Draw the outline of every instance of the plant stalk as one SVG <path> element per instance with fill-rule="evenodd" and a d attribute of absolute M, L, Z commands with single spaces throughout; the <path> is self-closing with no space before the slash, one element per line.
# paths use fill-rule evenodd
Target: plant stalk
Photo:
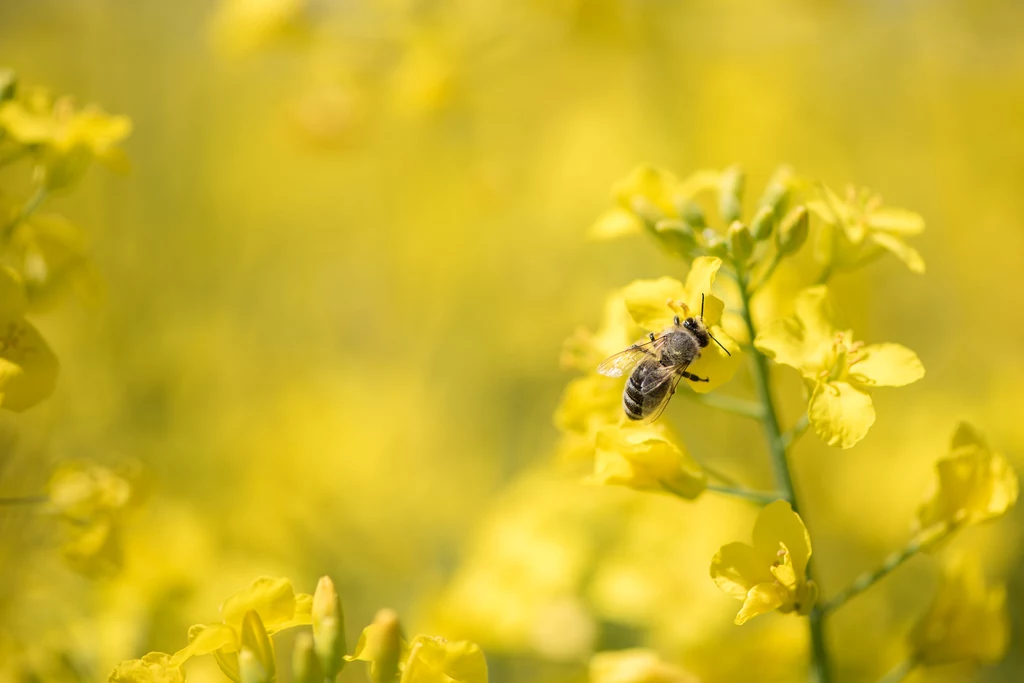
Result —
<path fill-rule="evenodd" d="M 786 439 L 781 431 L 771 389 L 767 358 L 754 347 L 749 350 L 753 361 L 753 372 L 757 393 L 764 409 L 763 428 L 768 445 L 777 486 L 785 499 L 789 501 L 794 511 L 799 514 L 799 506 L 787 457 L 787 444 L 793 439 Z M 812 660 L 811 665 L 812 681 L 819 683 L 831 683 L 829 656 L 823 625 L 825 613 L 820 602 L 814 605 L 808 619 L 810 635 Z M 746 285 L 742 272 L 738 263 L 737 270 L 742 306 L 742 315 L 752 344 L 757 335 L 751 312 L 751 294 Z M 807 568 L 807 579 L 811 580 L 811 564 Z"/>

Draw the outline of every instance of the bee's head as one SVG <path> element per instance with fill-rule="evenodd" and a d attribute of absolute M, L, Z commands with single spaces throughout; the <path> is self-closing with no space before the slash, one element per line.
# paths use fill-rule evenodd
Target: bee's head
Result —
<path fill-rule="evenodd" d="M 697 338 L 698 342 L 702 348 L 708 346 L 710 342 L 710 335 L 701 318 L 689 317 L 683 321 L 682 326 L 693 334 Z"/>

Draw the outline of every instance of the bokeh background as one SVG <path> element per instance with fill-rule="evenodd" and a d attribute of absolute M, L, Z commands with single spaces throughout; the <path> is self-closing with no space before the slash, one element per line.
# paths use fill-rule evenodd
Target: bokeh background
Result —
<path fill-rule="evenodd" d="M 322 573 L 334 576 L 346 608 L 350 643 L 380 606 L 398 608 L 409 630 L 474 639 L 487 651 L 493 681 L 583 681 L 586 661 L 597 650 L 646 644 L 708 681 L 793 680 L 803 676 L 805 637 L 802 621 L 773 613 L 739 629 L 731 624 L 737 606 L 707 578 L 709 559 L 723 542 L 746 539 L 756 510 L 744 503 L 705 496 L 695 502 L 586 486 L 557 463 L 553 412 L 569 375 L 558 367 L 560 344 L 578 325 L 596 326 L 607 292 L 636 278 L 683 273 L 646 241 L 589 242 L 587 228 L 609 204 L 609 186 L 641 161 L 687 171 L 743 163 L 756 190 L 780 162 L 838 187 L 854 181 L 926 216 L 928 231 L 916 241 L 929 270 L 917 277 L 891 258 L 836 280 L 837 299 L 861 339 L 902 342 L 919 353 L 929 374 L 913 387 L 876 394 L 879 422 L 850 452 L 829 449 L 809 435 L 795 451 L 794 466 L 827 595 L 907 541 L 911 520 L 958 420 L 967 418 L 1023 467 L 1024 312 L 1018 297 L 1024 254 L 1024 6 L 1013 2 L 683 2 L 624 0 L 382 1 L 8 0 L 0 4 L 0 64 L 16 69 L 22 82 L 49 86 L 133 119 L 128 177 L 93 168 L 77 192 L 53 203 L 87 230 L 101 292 L 35 317 L 63 363 L 57 394 L 25 415 L 3 415 L 0 494 L 38 494 L 59 462 L 80 457 L 135 471 L 140 500 L 125 523 L 123 568 L 113 576 L 83 577 L 61 561 L 54 521 L 29 509 L 0 509 L 0 674 L 10 680 L 102 680 L 118 660 L 183 647 L 188 625 L 213 620 L 221 600 L 259 574 L 286 575 L 307 592 Z M 902 657 L 904 635 L 935 589 L 937 564 L 922 556 L 843 610 L 829 625 L 842 681 L 873 680 Z M 1014 681 L 1024 675 L 1024 517 L 1019 510 L 997 523 L 963 533 L 954 546 L 982 557 L 992 579 L 1007 577 L 1014 635 L 1007 659 L 990 669 L 948 668 L 915 675 L 917 680 Z M 753 484 L 769 485 L 770 471 L 757 427 L 677 399 L 667 412 L 692 452 Z M 785 415 L 796 418 L 799 383 L 784 370 Z M 223 680 L 211 665 L 198 662 L 188 680 Z M 813 275 L 793 267 L 777 276 L 794 287 Z M 749 378 L 740 373 L 729 391 L 749 392 Z M 342 680 L 365 680 L 354 666 Z"/>

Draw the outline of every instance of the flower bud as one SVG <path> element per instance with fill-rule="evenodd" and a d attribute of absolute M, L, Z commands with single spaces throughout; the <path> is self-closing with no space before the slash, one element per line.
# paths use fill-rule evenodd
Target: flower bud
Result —
<path fill-rule="evenodd" d="M 332 580 L 328 576 L 320 577 L 313 599 L 311 617 L 316 654 L 326 678 L 333 680 L 343 668 L 345 663 L 344 655 L 347 649 L 343 610 Z"/>
<path fill-rule="evenodd" d="M 745 181 L 745 174 L 739 166 L 733 166 L 722 172 L 719 187 L 719 211 L 724 221 L 730 223 L 740 219 L 742 215 L 742 198 Z"/>
<path fill-rule="evenodd" d="M 272 680 L 254 652 L 248 649 L 243 646 L 238 655 L 239 670 L 241 683 L 268 683 Z"/>
<path fill-rule="evenodd" d="M 697 238 L 692 227 L 683 221 L 672 219 L 662 219 L 655 224 L 654 230 L 662 246 L 671 253 L 687 256 L 697 247 Z"/>
<path fill-rule="evenodd" d="M 293 682 L 298 683 L 324 683 L 325 678 L 315 651 L 313 636 L 307 632 L 302 632 L 296 637 L 292 660 Z"/>
<path fill-rule="evenodd" d="M 793 208 L 781 222 L 777 236 L 777 242 L 780 253 L 787 255 L 795 253 L 807 239 L 809 227 L 809 217 L 806 208 L 802 205 Z"/>
<path fill-rule="evenodd" d="M 242 663 L 241 652 L 249 652 L 255 660 L 266 680 L 273 680 L 276 675 L 274 650 L 273 645 L 261 619 L 255 610 L 249 610 L 245 615 L 242 622 L 240 638 L 241 650 L 239 657 L 239 667 L 242 683 L 251 683 L 246 678 L 245 671 Z M 252 681 L 265 680 L 261 678 Z"/>
<path fill-rule="evenodd" d="M 735 260 L 739 262 L 745 262 L 751 255 L 753 251 L 754 243 L 750 233 L 746 227 L 738 220 L 732 223 L 729 229 L 729 237 L 732 254 Z"/>
<path fill-rule="evenodd" d="M 723 238 L 720 234 L 713 229 L 709 228 L 705 228 L 702 232 L 702 236 L 707 250 L 710 255 L 722 258 L 728 256 L 729 246 L 727 240 Z"/>
<path fill-rule="evenodd" d="M 759 242 L 768 239 L 774 230 L 775 218 L 774 210 L 768 206 L 762 206 L 760 210 L 755 215 L 750 226 L 750 231 L 753 239 Z"/>
<path fill-rule="evenodd" d="M 353 654 L 344 656 L 347 661 L 361 660 L 370 663 L 370 677 L 373 683 L 392 683 L 397 676 L 402 647 L 402 635 L 397 613 L 390 609 L 382 609 L 376 615 L 373 622 L 363 630 Z"/>
<path fill-rule="evenodd" d="M 765 191 L 759 202 L 759 205 L 771 208 L 777 218 L 781 216 L 786 210 L 794 181 L 794 175 L 792 169 L 786 165 L 776 170 L 767 184 Z"/>
<path fill-rule="evenodd" d="M 693 201 L 687 201 L 681 208 L 680 213 L 684 222 L 696 229 L 703 229 L 706 225 L 706 218 L 703 210 L 700 205 Z"/>

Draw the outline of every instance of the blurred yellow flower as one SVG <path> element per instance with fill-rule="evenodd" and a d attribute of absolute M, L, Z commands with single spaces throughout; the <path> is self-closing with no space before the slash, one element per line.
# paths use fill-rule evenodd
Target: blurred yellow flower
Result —
<path fill-rule="evenodd" d="M 121 515 L 131 498 L 131 485 L 127 479 L 107 468 L 87 461 L 76 461 L 62 464 L 52 474 L 48 487 L 48 496 L 51 507 L 61 521 L 63 537 L 61 547 L 62 553 L 73 569 L 88 574 L 111 574 L 121 566 L 122 552 L 119 538 Z"/>
<path fill-rule="evenodd" d="M 924 273 L 925 263 L 919 253 L 905 242 L 905 238 L 922 233 L 925 227 L 923 217 L 909 210 L 882 206 L 882 197 L 865 188 L 857 192 L 852 186 L 848 188 L 846 202 L 830 189 L 822 185 L 823 198 L 807 202 L 808 209 L 819 217 L 830 228 L 822 231 L 817 251 L 820 259 L 836 270 L 848 270 L 860 266 L 889 251 L 906 264 L 913 273 Z"/>
<path fill-rule="evenodd" d="M 282 39 L 301 35 L 304 25 L 307 0 L 223 0 L 213 22 L 214 37 L 218 45 L 227 52 L 241 54 L 266 47 Z"/>
<path fill-rule="evenodd" d="M 152 652 L 139 659 L 128 660 L 118 665 L 107 678 L 108 683 L 184 683 L 185 678 L 180 668 L 171 663 L 171 657 L 164 653 Z"/>
<path fill-rule="evenodd" d="M 128 117 L 108 115 L 94 105 L 77 110 L 71 97 L 52 98 L 45 90 L 38 89 L 29 92 L 26 96 L 0 104 L 0 128 L 18 142 L 28 146 L 38 146 L 46 155 L 47 185 L 52 188 L 63 188 L 77 179 L 94 158 L 116 168 L 124 168 L 126 161 L 118 145 L 131 134 L 132 124 Z"/>
<path fill-rule="evenodd" d="M 627 650 L 603 652 L 593 655 L 589 667 L 589 683 L 697 683 L 697 678 L 678 667 L 665 662 L 652 650 L 636 648 Z"/>
<path fill-rule="evenodd" d="M 400 683 L 486 683 L 488 677 L 486 660 L 481 650 L 476 644 L 466 641 L 449 641 L 444 638 L 418 635 L 409 643 L 404 642 L 396 613 L 392 610 L 386 609 L 378 612 L 373 622 L 363 630 L 353 654 L 344 658 L 349 661 L 361 660 L 370 663 L 370 677 L 373 683 L 392 683 L 400 673 Z"/>
<path fill-rule="evenodd" d="M 419 635 L 409 644 L 408 652 L 399 683 L 487 683 L 488 673 L 486 661 L 482 651 L 476 644 L 466 641 L 448 641 L 443 638 Z"/>
<path fill-rule="evenodd" d="M 888 343 L 869 345 L 853 341 L 852 330 L 838 330 L 826 285 L 805 288 L 796 298 L 794 316 L 773 322 L 757 335 L 754 346 L 768 357 L 799 370 L 811 389 L 808 416 L 818 435 L 828 444 L 847 449 L 863 439 L 876 418 L 869 390 L 877 386 L 902 386 L 919 380 L 924 374 L 924 367 L 914 352 L 898 344 Z"/>
<path fill-rule="evenodd" d="M 21 278 L 12 270 L 6 267 L 0 267 L 0 407 L 19 412 L 28 409 L 51 395 L 55 389 L 59 367 L 57 359 L 36 328 L 24 319 L 28 304 Z"/>
<path fill-rule="evenodd" d="M 1002 585 L 987 586 L 978 563 L 962 559 L 947 566 L 937 593 L 931 605 L 912 631 L 909 638 L 914 661 L 924 665 L 937 665 L 965 661 L 980 663 L 991 663 L 1003 658 L 1009 639 L 1009 630 L 1005 589 Z"/>
<path fill-rule="evenodd" d="M 670 277 L 663 277 L 656 280 L 637 280 L 621 291 L 627 310 L 635 323 L 642 329 L 657 333 L 672 325 L 674 316 L 683 318 L 700 316 L 703 307 L 703 320 L 711 334 L 721 343 L 722 347 L 712 341 L 687 369 L 695 375 L 708 378 L 709 382 L 686 382 L 688 386 L 699 393 L 712 391 L 732 378 L 740 363 L 741 349 L 719 324 L 725 307 L 723 301 L 710 292 L 717 273 L 722 264 L 721 258 L 699 257 L 693 261 L 685 285 Z"/>
<path fill-rule="evenodd" d="M 603 428 L 597 433 L 594 471 L 590 481 L 598 484 L 627 486 L 634 489 L 669 493 L 688 499 L 696 498 L 706 487 L 706 477 L 702 469 L 670 435 L 667 427 L 662 424 L 640 425 L 625 424 Z"/>
<path fill-rule="evenodd" d="M 711 576 L 720 589 L 745 603 L 734 621 L 739 626 L 754 617 L 776 609 L 784 613 L 808 614 L 817 600 L 817 586 L 806 578 L 806 568 L 812 552 L 809 536 L 802 520 L 792 509 L 788 502 L 779 500 L 767 505 L 759 515 L 753 528 L 753 545 L 735 542 L 722 547 L 712 560 Z"/>
<path fill-rule="evenodd" d="M 992 450 L 978 432 L 966 423 L 961 423 L 953 437 L 950 455 L 939 460 L 936 465 L 937 477 L 926 502 L 919 510 L 918 523 L 922 530 L 937 525 L 973 524 L 1001 516 L 1016 503 L 1019 490 L 1018 478 L 1011 465 L 1003 455 Z"/>
<path fill-rule="evenodd" d="M 311 623 L 312 595 L 294 593 L 291 581 L 285 578 L 259 577 L 247 587 L 227 598 L 220 608 L 222 623 L 193 625 L 188 631 L 189 644 L 170 658 L 173 665 L 180 666 L 192 657 L 207 654 L 213 654 L 222 671 L 235 681 L 239 680 L 236 655 L 242 644 L 243 623 L 247 614 L 251 611 L 257 615 L 267 634 L 272 634 L 288 628 Z"/>

